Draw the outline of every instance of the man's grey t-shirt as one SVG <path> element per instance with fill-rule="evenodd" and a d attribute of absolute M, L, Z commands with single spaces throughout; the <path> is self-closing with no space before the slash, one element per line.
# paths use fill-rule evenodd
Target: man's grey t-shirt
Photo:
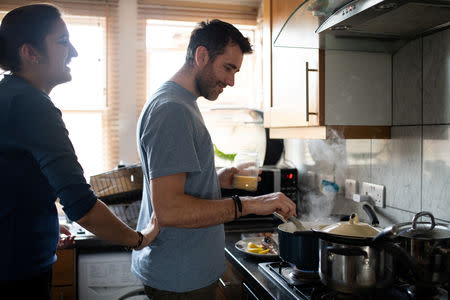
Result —
<path fill-rule="evenodd" d="M 210 136 L 206 128 L 196 102 L 196 97 L 183 87 L 169 80 L 161 86 L 146 104 L 139 120 L 137 129 L 138 149 L 144 173 L 144 185 L 141 209 L 137 229 L 142 231 L 148 223 L 152 212 L 149 183 L 152 178 L 171 175 L 182 172 L 186 172 L 185 194 L 205 199 L 221 199 L 220 186 L 214 164 L 214 152 Z M 144 284 L 157 289 L 178 292 L 184 292 L 204 287 L 216 281 L 225 270 L 224 245 L 224 230 L 222 224 L 214 226 L 196 229 L 187 229 L 171 227 L 161 228 L 160 232 L 156 239 L 150 246 L 138 251 L 133 251 L 132 260 L 132 270 Z M 178 211 L 180 215 L 186 212 Z"/>

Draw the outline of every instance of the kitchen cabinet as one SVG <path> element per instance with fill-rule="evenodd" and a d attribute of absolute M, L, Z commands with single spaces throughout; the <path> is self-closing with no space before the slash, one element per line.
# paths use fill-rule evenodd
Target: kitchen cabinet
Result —
<path fill-rule="evenodd" d="M 243 280 L 242 276 L 227 259 L 227 265 L 226 272 L 220 277 L 217 292 L 217 300 L 225 300 L 242 299 L 242 288 Z"/>
<path fill-rule="evenodd" d="M 57 250 L 57 258 L 58 258 L 53 267 L 53 271 L 51 293 L 51 300 L 76 300 L 75 289 L 75 280 L 74 282 L 75 274 L 75 248 L 70 249 Z"/>
<path fill-rule="evenodd" d="M 390 138 L 390 128 L 392 121 L 391 84 L 391 54 L 385 53 L 357 52 L 319 49 L 319 36 L 314 33 L 319 24 L 319 19 L 313 15 L 307 6 L 309 1 L 295 0 L 264 0 L 263 7 L 263 64 L 264 98 L 264 126 L 270 128 L 270 138 L 292 138 L 323 139 L 336 137 L 351 138 Z M 290 46 L 290 40 L 292 28 L 295 28 L 295 38 L 301 37 L 305 41 L 306 47 Z M 286 22 L 295 10 L 295 26 L 283 27 Z"/>

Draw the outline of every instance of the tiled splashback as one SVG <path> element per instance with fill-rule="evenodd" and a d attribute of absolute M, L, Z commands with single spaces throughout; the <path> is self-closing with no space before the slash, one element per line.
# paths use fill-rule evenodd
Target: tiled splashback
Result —
<path fill-rule="evenodd" d="M 308 191 L 319 188 L 321 179 L 333 180 L 339 185 L 340 189 L 336 208 L 344 212 L 356 211 L 362 215 L 360 204 L 343 199 L 344 182 L 346 178 L 358 180 L 360 188 L 363 181 L 384 185 L 386 189 L 386 208 L 377 208 L 377 213 L 383 226 L 411 220 L 415 213 L 424 210 L 432 212 L 434 216 L 442 221 L 450 222 L 450 29 L 412 41 L 393 56 L 393 125 L 390 140 L 299 140 L 295 139 L 285 140 L 286 151 L 285 158 L 299 169 L 300 177 L 299 184 L 304 195 L 308 195 Z"/>

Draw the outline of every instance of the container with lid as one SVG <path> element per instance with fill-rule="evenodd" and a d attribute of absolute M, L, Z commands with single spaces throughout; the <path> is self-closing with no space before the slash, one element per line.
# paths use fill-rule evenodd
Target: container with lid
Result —
<path fill-rule="evenodd" d="M 214 108 L 206 111 L 202 111 L 205 123 L 211 136 L 215 151 L 215 161 L 216 167 L 224 167 L 231 166 L 235 157 L 238 152 L 257 152 L 259 156 L 259 161 L 260 167 L 263 165 L 266 151 L 266 135 L 263 123 L 263 115 L 261 111 L 253 109 L 243 108 Z"/>
<path fill-rule="evenodd" d="M 412 221 L 398 224 L 388 227 L 375 237 L 372 244 L 379 248 L 385 248 L 399 258 L 408 263 L 409 273 L 402 274 L 415 282 L 416 285 L 428 287 L 450 282 L 450 224 L 436 223 L 433 215 L 429 212 L 424 211 L 415 215 Z M 430 217 L 430 222 L 419 221 L 420 217 Z"/>

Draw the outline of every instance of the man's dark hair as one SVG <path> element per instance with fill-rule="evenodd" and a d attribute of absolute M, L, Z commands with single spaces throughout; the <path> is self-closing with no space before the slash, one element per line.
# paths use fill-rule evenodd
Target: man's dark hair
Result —
<path fill-rule="evenodd" d="M 32 4 L 34 5 L 23 6 L 10 11 L 3 19 L 0 28 L 0 66 L 3 70 L 18 71 L 20 67 L 19 49 L 23 44 L 27 43 L 41 51 L 45 51 L 44 40 L 49 33 L 56 20 L 62 16 L 59 11 L 55 6 L 43 4 Z"/>
<path fill-rule="evenodd" d="M 210 60 L 214 61 L 217 56 L 224 53 L 226 47 L 230 42 L 239 45 L 240 48 L 243 54 L 252 53 L 252 49 L 248 38 L 244 37 L 240 31 L 231 24 L 215 19 L 208 22 L 201 21 L 191 34 L 186 56 L 186 62 L 191 64 L 194 60 L 196 50 L 199 46 L 203 46 L 207 49 Z"/>

